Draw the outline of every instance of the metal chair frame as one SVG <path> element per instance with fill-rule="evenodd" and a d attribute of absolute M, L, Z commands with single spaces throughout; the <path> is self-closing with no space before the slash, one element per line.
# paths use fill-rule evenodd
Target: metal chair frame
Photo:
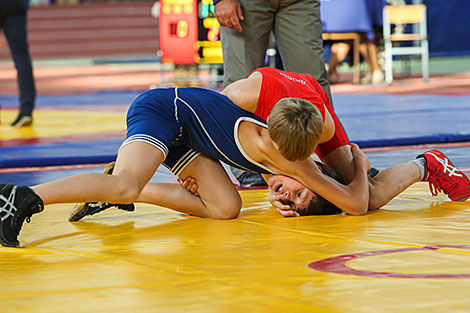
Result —
<path fill-rule="evenodd" d="M 429 78 L 429 50 L 427 34 L 426 13 L 426 6 L 421 4 L 416 5 L 392 6 L 385 6 L 383 10 L 383 30 L 385 54 L 385 81 L 390 84 L 393 80 L 393 55 L 421 55 L 421 63 L 423 80 L 427 82 Z M 417 26 L 413 28 L 414 33 L 394 34 L 391 33 L 391 24 L 413 24 Z M 404 42 L 407 41 L 412 41 L 415 43 L 411 46 L 393 46 L 393 42 Z"/>

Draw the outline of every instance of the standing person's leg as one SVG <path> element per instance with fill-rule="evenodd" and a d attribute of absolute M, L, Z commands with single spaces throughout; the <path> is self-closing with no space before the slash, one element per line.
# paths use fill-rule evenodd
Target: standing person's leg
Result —
<path fill-rule="evenodd" d="M 223 51 L 224 65 L 224 87 L 235 81 L 245 78 L 255 69 L 264 66 L 269 37 L 273 24 L 273 9 L 269 7 L 270 3 L 268 1 L 256 0 L 241 0 L 240 2 L 245 19 L 241 23 L 243 30 L 241 33 L 233 29 L 226 27 L 221 27 L 221 39 Z"/>
<path fill-rule="evenodd" d="M 373 40 L 369 40 L 365 38 L 364 42 L 360 44 L 360 52 L 366 61 L 368 66 L 368 70 L 366 75 L 361 81 L 361 83 L 370 84 L 368 83 L 377 84 L 384 82 L 384 74 L 379 64 L 377 48 Z"/>
<path fill-rule="evenodd" d="M 371 71 L 372 69 L 372 78 L 371 80 L 372 84 L 378 84 L 384 82 L 384 74 L 379 64 L 379 58 L 378 54 L 377 47 L 374 41 L 368 41 L 367 46 L 370 63 Z"/>
<path fill-rule="evenodd" d="M 20 108 L 18 117 L 12 124 L 12 126 L 20 127 L 32 124 L 32 114 L 35 104 L 36 92 L 32 66 L 27 36 L 27 12 L 25 10 L 15 14 L 11 15 L 5 18 L 3 25 L 4 33 L 9 45 L 11 54 L 17 71 L 18 79 L 18 85 L 20 96 Z"/>
<path fill-rule="evenodd" d="M 280 6 L 275 16 L 274 31 L 275 37 L 278 44 L 283 64 L 286 71 L 311 74 L 320 84 L 326 92 L 331 100 L 330 86 L 327 77 L 324 61 L 324 57 L 322 33 L 322 24 L 320 16 L 320 0 L 280 0 Z"/>
<path fill-rule="evenodd" d="M 331 82 L 337 73 L 337 68 L 344 60 L 348 54 L 350 49 L 350 45 L 348 43 L 344 42 L 337 42 L 332 45 L 331 46 L 331 50 L 329 62 L 328 74 L 328 78 Z"/>
<path fill-rule="evenodd" d="M 254 69 L 265 66 L 266 53 L 273 24 L 273 13 L 275 8 L 271 7 L 271 1 L 257 0 L 241 0 L 240 2 L 245 19 L 241 23 L 243 30 L 241 33 L 233 29 L 226 27 L 221 27 L 221 39 L 223 51 L 224 65 L 224 87 L 235 81 L 246 78 Z M 239 181 L 241 186 L 249 187 L 266 185 L 260 174 L 244 172 L 230 166 L 231 171 Z"/>

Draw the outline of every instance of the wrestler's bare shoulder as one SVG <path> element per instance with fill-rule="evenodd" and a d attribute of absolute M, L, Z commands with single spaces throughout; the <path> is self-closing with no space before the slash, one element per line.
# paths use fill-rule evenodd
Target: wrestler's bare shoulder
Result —
<path fill-rule="evenodd" d="M 221 93 L 226 96 L 238 106 L 243 109 L 251 113 L 255 113 L 257 107 L 258 99 L 260 93 L 262 81 L 262 74 L 258 72 L 255 72 L 247 78 L 236 81 L 226 87 Z"/>

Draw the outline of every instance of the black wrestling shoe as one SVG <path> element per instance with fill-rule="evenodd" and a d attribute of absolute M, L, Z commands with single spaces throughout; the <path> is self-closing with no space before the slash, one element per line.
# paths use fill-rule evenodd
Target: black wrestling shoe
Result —
<path fill-rule="evenodd" d="M 267 186 L 267 184 L 263 178 L 261 174 L 257 173 L 248 172 L 244 172 L 237 178 L 241 187 L 246 187 L 263 186 Z"/>
<path fill-rule="evenodd" d="M 75 206 L 70 215 L 69 220 L 71 222 L 79 221 L 86 216 L 93 215 L 100 212 L 112 207 L 115 207 L 122 210 L 131 212 L 135 210 L 134 204 L 113 204 L 105 202 L 91 202 L 87 203 L 80 203 Z"/>
<path fill-rule="evenodd" d="M 42 199 L 27 186 L 21 186 L 6 184 L 0 184 L 0 243 L 6 247 L 19 247 L 19 242 L 17 238 L 25 220 L 29 223 L 32 215 L 43 211 L 44 207 Z"/>
<path fill-rule="evenodd" d="M 86 216 L 95 214 L 105 210 L 112 207 L 116 207 L 119 209 L 131 212 L 135 210 L 134 204 L 113 204 L 105 202 L 91 202 L 87 203 L 80 203 L 76 204 L 71 213 L 69 220 L 71 222 L 79 221 Z M 115 162 L 110 162 L 102 173 L 106 174 L 112 174 L 114 168 Z"/>
<path fill-rule="evenodd" d="M 31 115 L 29 115 L 19 114 L 16 120 L 12 123 L 11 124 L 12 127 L 18 128 L 32 125 L 33 120 Z"/>

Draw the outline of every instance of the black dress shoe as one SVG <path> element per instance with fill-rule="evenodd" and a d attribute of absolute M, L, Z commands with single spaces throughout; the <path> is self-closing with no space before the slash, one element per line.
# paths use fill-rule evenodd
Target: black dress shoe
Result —
<path fill-rule="evenodd" d="M 243 172 L 238 178 L 241 187 L 246 187 L 263 186 L 267 186 L 267 184 L 263 178 L 261 174 L 257 173 L 247 172 Z"/>
<path fill-rule="evenodd" d="M 29 126 L 32 124 L 33 120 L 31 115 L 27 115 L 19 114 L 17 118 L 11 125 L 12 127 L 21 128 L 19 127 Z"/>

